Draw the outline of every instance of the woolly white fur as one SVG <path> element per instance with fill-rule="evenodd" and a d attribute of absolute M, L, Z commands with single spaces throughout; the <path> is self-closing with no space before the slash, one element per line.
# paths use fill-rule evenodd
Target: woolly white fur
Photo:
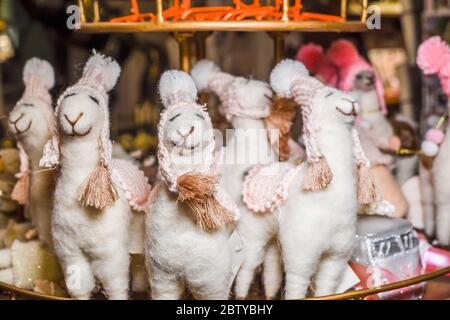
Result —
<path fill-rule="evenodd" d="M 197 62 L 194 66 L 191 71 L 191 75 L 199 91 L 203 91 L 203 90 L 207 89 L 214 76 L 221 71 L 219 67 L 213 62 L 206 59 L 204 59 Z"/>
<path fill-rule="evenodd" d="M 231 280 L 231 250 L 228 240 L 228 233 L 225 227 L 209 231 L 202 230 L 194 221 L 189 208 L 177 200 L 177 195 L 169 190 L 165 183 L 161 182 L 153 192 L 153 199 L 146 217 L 146 264 L 150 274 L 149 279 L 151 289 L 152 299 L 182 299 L 185 287 L 198 299 L 227 299 Z M 165 143 L 169 152 L 174 151 L 171 158 L 176 164 L 189 163 L 185 169 L 195 170 L 197 164 L 190 161 L 202 152 L 203 143 L 192 151 L 190 147 L 202 142 L 203 134 L 191 134 L 190 145 L 180 144 L 173 146 L 172 141 L 176 138 L 177 130 L 194 127 L 194 131 L 203 131 L 212 127 L 209 118 L 201 119 L 196 115 L 200 111 L 196 108 L 190 108 L 186 106 L 182 108 L 169 109 L 168 120 L 178 113 L 180 115 L 173 120 L 166 122 L 163 128 Z M 188 75 L 179 71 L 169 71 L 164 73 L 160 81 L 160 94 L 163 101 L 168 101 L 167 96 L 175 92 L 192 94 L 192 81 Z M 195 96 L 191 95 L 193 104 L 197 96 L 195 91 Z"/>
<path fill-rule="evenodd" d="M 51 215 L 53 203 L 54 175 L 53 171 L 34 172 L 40 170 L 39 161 L 42 156 L 43 147 L 51 135 L 51 130 L 49 120 L 46 115 L 50 112 L 49 107 L 42 100 L 37 97 L 30 97 L 19 102 L 9 114 L 9 126 L 11 131 L 15 134 L 17 139 L 23 146 L 30 160 L 30 184 L 29 203 L 26 209 L 32 223 L 37 229 L 40 239 L 52 248 L 51 229 Z M 48 89 L 52 89 L 54 82 L 54 72 L 52 66 L 46 61 L 34 58 L 26 63 L 24 70 L 24 81 L 28 81 L 31 76 L 40 76 L 45 82 Z"/>
<path fill-rule="evenodd" d="M 440 244 L 444 246 L 450 245 L 450 168 L 450 164 L 448 160 L 450 156 L 450 125 L 448 125 L 445 137 L 443 142 L 440 146 L 438 155 L 435 159 L 431 170 L 426 169 L 422 164 L 420 167 L 420 177 L 422 198 L 424 213 L 424 222 L 426 234 L 431 237 L 435 236 Z"/>
<path fill-rule="evenodd" d="M 304 178 L 307 164 L 303 163 L 301 169 L 291 186 L 287 203 L 281 207 L 279 222 L 279 240 L 281 244 L 286 277 L 285 299 L 304 298 L 309 285 L 314 276 L 314 292 L 316 296 L 334 293 L 338 285 L 352 250 L 356 229 L 356 221 L 358 205 L 356 191 L 356 179 L 354 169 L 352 130 L 354 117 L 345 116 L 336 110 L 337 105 L 344 113 L 351 113 L 353 97 L 341 92 L 325 88 L 315 92 L 312 107 L 315 119 L 320 119 L 320 129 L 316 133 L 318 145 L 326 158 L 333 173 L 332 183 L 325 189 L 318 192 L 304 192 L 301 188 L 301 182 Z M 275 68 L 278 80 L 283 78 L 283 70 L 292 70 L 290 64 L 282 62 L 279 68 Z M 290 86 L 288 82 L 284 82 L 286 88 Z M 277 90 L 285 90 L 276 86 Z M 327 97 L 330 92 L 334 93 Z"/>

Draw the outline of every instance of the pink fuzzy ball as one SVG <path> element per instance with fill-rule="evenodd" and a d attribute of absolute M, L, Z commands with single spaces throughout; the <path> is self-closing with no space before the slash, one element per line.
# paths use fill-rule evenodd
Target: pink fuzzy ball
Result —
<path fill-rule="evenodd" d="M 439 36 L 435 36 L 430 38 L 425 41 L 419 46 L 417 58 L 417 63 L 424 73 L 428 75 L 438 73 L 442 67 L 445 62 L 450 58 L 450 48 Z"/>
<path fill-rule="evenodd" d="M 327 57 L 332 61 L 338 66 L 343 66 L 352 64 L 359 56 L 359 54 L 356 48 L 352 42 L 348 40 L 344 39 L 340 39 L 333 42 L 328 50 Z"/>
<path fill-rule="evenodd" d="M 316 73 L 318 65 L 319 65 L 324 55 L 322 47 L 314 43 L 308 43 L 300 48 L 297 53 L 296 58 L 298 60 L 303 63 L 310 72 L 315 73 Z"/>
<path fill-rule="evenodd" d="M 426 140 L 430 141 L 438 145 L 439 145 L 443 142 L 444 138 L 444 133 L 439 129 L 433 128 L 429 130 L 428 130 L 425 136 Z"/>

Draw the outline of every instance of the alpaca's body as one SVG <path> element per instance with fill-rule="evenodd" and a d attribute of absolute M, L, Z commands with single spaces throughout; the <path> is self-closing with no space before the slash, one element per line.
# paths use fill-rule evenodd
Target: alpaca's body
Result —
<path fill-rule="evenodd" d="M 297 182 L 304 180 L 306 165 L 301 169 L 291 186 L 288 202 L 281 209 L 279 224 L 279 238 L 282 248 L 286 277 L 286 299 L 305 297 L 311 278 L 314 274 L 315 292 L 316 296 L 334 293 L 338 285 L 347 261 L 350 256 L 356 230 L 356 215 L 358 206 L 356 192 L 356 182 L 354 172 L 352 148 L 351 126 L 340 124 L 322 122 L 318 140 L 322 151 L 327 159 L 333 174 L 333 180 L 326 189 L 316 192 L 303 192 Z"/>
<path fill-rule="evenodd" d="M 61 148 L 61 167 L 55 190 L 55 198 L 52 225 L 55 250 L 63 268 L 69 293 L 79 299 L 88 299 L 95 286 L 95 276 L 102 284 L 103 288 L 110 299 L 128 299 L 128 272 L 129 268 L 128 237 L 128 229 L 131 212 L 127 199 L 118 187 L 119 199 L 110 207 L 100 211 L 96 209 L 83 207 L 78 198 L 78 191 L 79 187 L 90 173 L 94 170 L 98 162 L 98 151 L 97 138 L 85 141 L 66 141 Z M 78 281 L 73 280 L 76 275 L 80 277 Z"/>
<path fill-rule="evenodd" d="M 176 201 L 176 195 L 168 191 L 167 187 L 162 183 L 155 192 L 155 199 L 150 208 L 146 221 L 146 229 L 149 235 L 146 242 L 147 262 L 151 276 L 152 299 L 182 299 L 186 286 L 196 299 L 227 299 L 228 295 L 231 277 L 231 249 L 228 242 L 228 234 L 225 228 L 212 231 L 201 230 L 194 222 L 189 207 Z"/>
<path fill-rule="evenodd" d="M 245 176 L 252 167 L 258 164 L 267 164 L 277 161 L 277 155 L 268 142 L 265 122 L 261 119 L 256 120 L 239 117 L 234 117 L 232 123 L 235 130 L 244 130 L 240 132 L 238 131 L 227 143 L 225 154 L 225 163 L 222 167 L 223 175 L 222 184 L 239 207 L 241 212 L 241 217 L 236 226 L 237 230 L 243 241 L 243 250 L 245 258 L 235 280 L 235 293 L 237 297 L 246 297 L 257 267 L 264 261 L 264 272 L 263 277 L 266 298 L 274 298 L 280 288 L 282 279 L 282 272 L 281 259 L 276 238 L 278 232 L 277 213 L 256 213 L 248 209 L 242 200 L 242 187 Z M 252 140 L 245 138 L 245 134 L 254 135 Z M 237 159 L 236 163 L 228 163 L 229 159 Z"/>
<path fill-rule="evenodd" d="M 27 209 L 27 213 L 29 216 L 32 223 L 38 231 L 39 239 L 51 247 L 52 247 L 51 226 L 51 219 L 53 204 L 53 194 L 55 183 L 54 171 L 42 171 L 39 165 L 39 161 L 42 156 L 42 151 L 43 147 L 50 136 L 50 132 L 47 128 L 47 133 L 44 137 L 30 136 L 25 138 L 22 142 L 25 151 L 30 159 L 30 168 L 31 172 L 30 179 L 29 202 Z"/>
<path fill-rule="evenodd" d="M 444 140 L 439 149 L 439 153 L 435 159 L 431 171 L 421 166 L 420 170 L 422 198 L 424 210 L 424 215 L 425 231 L 430 237 L 435 235 L 440 244 L 446 246 L 450 245 L 450 164 L 448 160 L 450 152 L 450 127 L 447 127 L 447 133 Z"/>

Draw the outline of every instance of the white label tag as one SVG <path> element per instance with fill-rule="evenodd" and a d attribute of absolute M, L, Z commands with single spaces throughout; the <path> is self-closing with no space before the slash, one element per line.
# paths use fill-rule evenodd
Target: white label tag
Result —
<path fill-rule="evenodd" d="M 229 242 L 230 247 L 232 251 L 232 277 L 231 281 L 233 282 L 236 276 L 239 269 L 244 261 L 245 257 L 243 247 L 243 240 L 239 234 L 236 230 L 234 230 L 228 240 Z"/>

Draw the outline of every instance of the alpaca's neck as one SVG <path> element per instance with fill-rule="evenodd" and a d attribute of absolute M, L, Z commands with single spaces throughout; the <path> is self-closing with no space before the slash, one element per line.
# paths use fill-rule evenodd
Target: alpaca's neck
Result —
<path fill-rule="evenodd" d="M 338 126 L 331 124 L 327 126 L 324 122 L 321 129 L 317 134 L 320 149 L 326 158 L 333 173 L 333 181 L 340 183 L 354 183 L 354 177 L 353 172 L 354 168 L 353 145 L 353 140 L 351 131 L 352 127 L 351 125 L 340 125 Z"/>
<path fill-rule="evenodd" d="M 77 172 L 81 174 L 86 173 L 86 175 L 92 172 L 98 164 L 99 160 L 99 147 L 97 139 L 91 139 L 81 140 L 77 138 L 73 139 L 69 139 L 62 142 L 61 147 L 61 166 L 63 170 L 77 170 Z"/>
<path fill-rule="evenodd" d="M 46 134 L 40 135 L 28 135 L 22 139 L 20 139 L 25 151 L 30 159 L 30 166 L 31 170 L 35 171 L 39 169 L 39 162 L 42 156 L 43 148 L 45 144 L 51 137 L 50 130 Z"/>

